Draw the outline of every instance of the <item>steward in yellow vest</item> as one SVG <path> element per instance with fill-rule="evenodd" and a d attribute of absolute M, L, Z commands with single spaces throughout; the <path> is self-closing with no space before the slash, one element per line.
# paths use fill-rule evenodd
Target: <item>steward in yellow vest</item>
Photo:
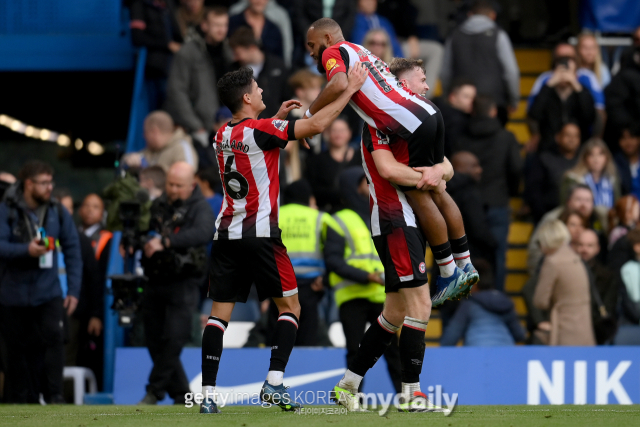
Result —
<path fill-rule="evenodd" d="M 307 346 L 317 345 L 318 325 L 318 305 L 324 293 L 324 277 L 326 272 L 324 250 L 328 232 L 337 235 L 338 225 L 330 215 L 310 206 L 315 204 L 310 185 L 304 180 L 299 180 L 287 186 L 283 192 L 283 199 L 285 203 L 280 209 L 279 218 L 279 225 L 281 229 L 281 239 L 286 248 L 292 263 L 298 284 L 298 296 L 301 308 L 296 345 Z"/>

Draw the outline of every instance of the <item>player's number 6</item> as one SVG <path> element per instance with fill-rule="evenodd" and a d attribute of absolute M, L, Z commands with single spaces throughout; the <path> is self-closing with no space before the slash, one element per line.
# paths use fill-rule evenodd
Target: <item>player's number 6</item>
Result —
<path fill-rule="evenodd" d="M 227 159 L 223 173 L 224 183 L 227 193 L 234 199 L 242 199 L 246 197 L 248 193 L 249 187 L 247 179 L 242 174 L 235 170 L 232 170 L 232 166 L 235 158 L 235 156 L 231 155 Z"/>

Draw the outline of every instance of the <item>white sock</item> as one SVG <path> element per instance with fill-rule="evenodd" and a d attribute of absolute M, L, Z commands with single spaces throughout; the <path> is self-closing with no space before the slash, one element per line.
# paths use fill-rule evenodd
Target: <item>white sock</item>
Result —
<path fill-rule="evenodd" d="M 442 259 L 436 259 L 436 263 L 438 264 L 441 277 L 447 278 L 453 275 L 455 271 L 456 264 L 452 255 L 450 255 L 446 258 Z"/>
<path fill-rule="evenodd" d="M 470 251 L 466 251 L 462 253 L 453 253 L 453 256 L 455 260 L 456 265 L 461 269 L 465 269 L 463 268 L 468 264 L 470 264 Z"/>
<path fill-rule="evenodd" d="M 215 400 L 214 398 L 215 392 L 215 386 L 202 386 L 202 393 L 204 398 L 208 398 L 208 397 Z"/>
<path fill-rule="evenodd" d="M 402 394 L 406 396 L 412 397 L 415 391 L 421 391 L 420 387 L 420 383 L 404 383 L 403 381 L 402 386 Z"/>
<path fill-rule="evenodd" d="M 338 385 L 341 389 L 342 388 L 353 391 L 357 391 L 363 378 L 362 376 L 356 374 L 349 370 L 347 370 Z"/>
<path fill-rule="evenodd" d="M 285 374 L 281 371 L 269 371 L 266 379 L 269 384 L 275 386 L 281 385 L 283 382 L 283 374 Z"/>

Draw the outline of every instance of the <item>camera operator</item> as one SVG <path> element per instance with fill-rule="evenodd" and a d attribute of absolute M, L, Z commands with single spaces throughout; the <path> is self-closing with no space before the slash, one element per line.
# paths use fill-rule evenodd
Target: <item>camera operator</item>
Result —
<path fill-rule="evenodd" d="M 37 403 L 39 391 L 48 403 L 65 403 L 62 395 L 64 358 L 63 341 L 63 308 L 70 316 L 77 306 L 82 276 L 82 264 L 79 239 L 73 220 L 65 208 L 50 195 L 54 186 L 52 166 L 39 161 L 30 161 L 24 165 L 19 175 L 19 182 L 8 189 L 0 206 L 0 299 L 3 335 L 7 345 L 8 359 L 7 381 L 9 396 L 8 401 L 19 403 Z M 59 246 L 62 250 L 66 266 L 68 292 L 64 301 L 58 274 L 58 258 L 56 251 Z"/>
<path fill-rule="evenodd" d="M 144 246 L 143 267 L 149 281 L 144 292 L 142 307 L 146 343 L 154 365 L 149 377 L 146 395 L 139 404 L 155 404 L 164 398 L 166 392 L 177 403 L 184 403 L 184 394 L 189 392 L 189 383 L 180 360 L 181 350 L 190 338 L 193 316 L 196 312 L 199 299 L 199 287 L 204 280 L 206 261 L 206 246 L 213 238 L 215 218 L 209 205 L 194 181 L 194 170 L 186 161 L 172 164 L 166 178 L 165 192 L 152 204 L 149 239 Z"/>

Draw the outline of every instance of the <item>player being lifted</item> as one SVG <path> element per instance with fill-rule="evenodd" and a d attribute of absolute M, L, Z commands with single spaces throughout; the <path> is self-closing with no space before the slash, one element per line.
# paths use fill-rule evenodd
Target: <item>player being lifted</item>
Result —
<path fill-rule="evenodd" d="M 291 399 L 283 384 L 283 374 L 295 341 L 300 310 L 297 285 L 292 265 L 281 239 L 278 224 L 279 202 L 279 149 L 285 147 L 289 140 L 300 140 L 320 133 L 336 119 L 351 97 L 364 83 L 367 73 L 362 64 L 356 64 L 349 72 L 347 87 L 343 93 L 320 111 L 312 120 L 296 121 L 285 121 L 288 112 L 302 105 L 297 101 L 286 101 L 273 119 L 258 119 L 258 115 L 266 108 L 262 100 L 262 91 L 253 78 L 253 70 L 247 67 L 224 75 L 218 82 L 219 99 L 233 112 L 232 120 L 220 128 L 215 137 L 215 144 L 224 194 L 224 201 L 216 223 L 217 230 L 211 251 L 210 283 L 208 296 L 213 300 L 211 313 L 203 334 L 202 353 L 202 385 L 205 398 L 200 407 L 200 413 L 215 413 L 220 412 L 213 397 L 223 344 L 223 337 L 236 302 L 246 302 L 252 283 L 256 284 L 259 300 L 272 297 L 280 312 L 273 339 L 269 371 L 260 393 L 262 401 L 278 405 L 289 412 L 302 406 Z"/>
<path fill-rule="evenodd" d="M 468 291 L 479 278 L 469 259 L 469 252 L 461 216 L 456 204 L 444 190 L 443 178 L 452 174 L 450 164 L 444 160 L 444 126 L 440 112 L 431 102 L 401 85 L 385 63 L 362 47 L 345 41 L 339 25 L 331 19 L 323 18 L 313 23 L 308 31 L 307 39 L 311 54 L 318 62 L 318 68 L 326 73 L 329 82 L 305 115 L 311 117 L 325 105 L 340 96 L 346 88 L 348 70 L 359 60 L 370 70 L 367 81 L 351 99 L 350 104 L 366 123 L 363 132 L 363 164 L 369 180 L 372 203 L 372 235 L 378 252 L 385 266 L 387 296 L 384 309 L 377 322 L 367 330 L 355 360 L 334 390 L 342 404 L 353 410 L 358 408 L 357 391 L 363 376 L 375 363 L 394 337 L 401 324 L 403 329 L 400 339 L 403 384 L 401 409 L 409 411 L 427 411 L 426 398 L 420 391 L 419 377 L 424 357 L 424 335 L 431 309 L 424 258 L 425 246 L 423 237 L 416 227 L 416 217 L 440 268 L 436 294 L 433 299 L 434 306 Z M 435 189 L 431 192 L 421 191 L 425 183 Z"/>

